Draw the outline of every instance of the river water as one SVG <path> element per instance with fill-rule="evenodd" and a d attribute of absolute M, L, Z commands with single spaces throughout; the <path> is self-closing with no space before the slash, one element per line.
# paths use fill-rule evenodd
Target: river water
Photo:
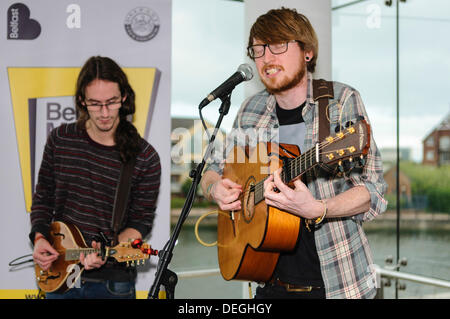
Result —
<path fill-rule="evenodd" d="M 401 267 L 401 271 L 450 281 L 450 232 L 446 229 L 429 227 L 425 229 L 421 228 L 409 227 L 401 231 L 400 244 L 400 258 L 406 257 L 408 265 Z M 184 225 L 175 248 L 173 258 L 169 268 L 176 272 L 205 269 L 219 268 L 216 247 L 205 247 L 196 239 L 193 226 Z M 220 299 L 237 298 L 248 298 L 248 284 L 238 281 L 226 281 L 219 275 L 202 278 L 179 279 L 175 293 L 175 298 L 199 298 L 203 299 L 216 298 Z M 394 222 L 386 223 L 381 223 L 377 226 L 376 222 L 372 222 L 376 226 L 369 227 L 366 231 L 374 257 L 374 263 L 381 267 L 386 266 L 385 260 L 388 255 L 396 259 L 396 230 Z M 398 298 L 450 298 L 450 289 L 426 286 L 409 282 L 400 282 L 398 283 L 407 287 L 403 290 L 398 290 Z M 212 226 L 200 226 L 199 235 L 204 242 L 210 243 L 216 241 L 216 228 Z M 384 287 L 384 298 L 395 298 L 395 282 L 392 280 L 390 287 Z"/>

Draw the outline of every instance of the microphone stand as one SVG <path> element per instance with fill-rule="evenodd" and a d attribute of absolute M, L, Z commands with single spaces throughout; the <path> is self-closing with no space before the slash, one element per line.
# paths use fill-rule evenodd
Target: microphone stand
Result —
<path fill-rule="evenodd" d="M 210 140 L 202 161 L 197 167 L 190 172 L 190 176 L 193 180 L 179 218 L 177 223 L 171 236 L 166 244 L 167 248 L 159 251 L 158 256 L 160 260 L 158 264 L 154 282 L 148 294 L 148 299 L 158 299 L 161 284 L 163 285 L 166 291 L 167 299 L 174 299 L 175 286 L 178 281 L 177 275 L 167 268 L 173 255 L 173 250 L 177 239 L 181 230 L 182 226 L 189 214 L 195 199 L 197 188 L 202 177 L 202 172 L 206 163 L 212 151 L 214 142 L 224 116 L 228 114 L 230 106 L 230 101 L 231 93 L 220 99 L 221 99 L 222 103 L 219 111 L 220 115 Z"/>

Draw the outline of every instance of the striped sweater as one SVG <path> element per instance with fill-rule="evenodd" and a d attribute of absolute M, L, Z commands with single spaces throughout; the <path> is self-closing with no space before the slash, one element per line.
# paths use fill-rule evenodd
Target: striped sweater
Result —
<path fill-rule="evenodd" d="M 54 219 L 76 225 L 80 230 L 88 245 L 94 240 L 98 240 L 99 231 L 103 232 L 107 238 L 111 240 L 113 236 L 111 223 L 114 200 L 119 177 L 121 164 L 118 150 L 113 146 L 105 146 L 97 143 L 90 138 L 85 130 L 78 129 L 75 123 L 62 125 L 51 132 L 49 136 L 45 147 L 37 184 L 31 208 L 31 228 L 30 239 L 33 240 L 35 232 L 39 232 L 48 237 L 50 224 Z M 161 172 L 159 156 L 155 149 L 143 139 L 141 139 L 141 151 L 137 158 L 132 177 L 129 201 L 122 228 L 130 227 L 139 231 L 143 237 L 147 236 L 152 229 L 159 189 Z"/>

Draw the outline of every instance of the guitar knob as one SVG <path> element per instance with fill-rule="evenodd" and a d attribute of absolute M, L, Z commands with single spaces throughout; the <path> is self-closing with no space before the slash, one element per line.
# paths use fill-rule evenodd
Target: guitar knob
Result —
<path fill-rule="evenodd" d="M 344 127 L 340 125 L 338 125 L 337 127 L 336 125 L 335 132 L 336 133 L 338 133 L 344 130 Z"/>
<path fill-rule="evenodd" d="M 345 125 L 346 128 L 348 128 L 354 125 L 355 124 L 351 121 L 348 121 Z"/>
<path fill-rule="evenodd" d="M 359 159 L 359 164 L 362 166 L 366 165 L 365 164 L 365 158 L 361 156 Z"/>
<path fill-rule="evenodd" d="M 135 248 L 140 248 L 142 246 L 143 242 L 141 239 L 135 239 L 131 244 L 132 247 Z"/>

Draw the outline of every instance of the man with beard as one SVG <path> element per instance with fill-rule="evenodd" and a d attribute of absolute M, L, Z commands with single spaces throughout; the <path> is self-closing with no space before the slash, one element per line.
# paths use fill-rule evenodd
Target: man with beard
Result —
<path fill-rule="evenodd" d="M 282 183 L 279 169 L 269 176 L 264 183 L 264 195 L 266 204 L 301 217 L 302 221 L 297 243 L 293 251 L 281 253 L 271 280 L 260 285 L 256 291 L 256 298 L 373 298 L 376 293 L 370 248 L 362 227 L 362 222 L 371 220 L 385 211 L 387 203 L 383 196 L 387 186 L 383 179 L 381 157 L 371 134 L 370 147 L 364 168 L 343 176 L 324 174 L 320 168 L 310 171 L 303 182 L 299 179 L 295 180 L 293 189 Z M 266 89 L 247 99 L 241 107 L 234 122 L 233 131 L 248 132 L 248 129 L 265 129 L 276 134 L 266 134 L 272 142 L 298 145 L 302 153 L 311 148 L 319 141 L 318 130 L 319 126 L 318 101 L 313 99 L 313 83 L 312 76 L 317 62 L 318 42 L 315 32 L 307 18 L 293 9 L 282 8 L 271 10 L 258 18 L 251 28 L 248 45 L 248 56 L 254 60 L 260 78 Z M 223 167 L 221 159 L 217 158 L 206 169 L 201 185 L 206 196 L 216 202 L 222 211 L 238 211 L 243 207 L 239 196 L 243 191 L 242 186 L 222 177 Z M 359 93 L 354 89 L 339 82 L 330 82 L 333 88 L 334 98 L 330 99 L 327 109 L 330 132 L 334 132 L 341 124 L 368 118 Z M 233 147 L 229 138 L 226 153 Z"/>

